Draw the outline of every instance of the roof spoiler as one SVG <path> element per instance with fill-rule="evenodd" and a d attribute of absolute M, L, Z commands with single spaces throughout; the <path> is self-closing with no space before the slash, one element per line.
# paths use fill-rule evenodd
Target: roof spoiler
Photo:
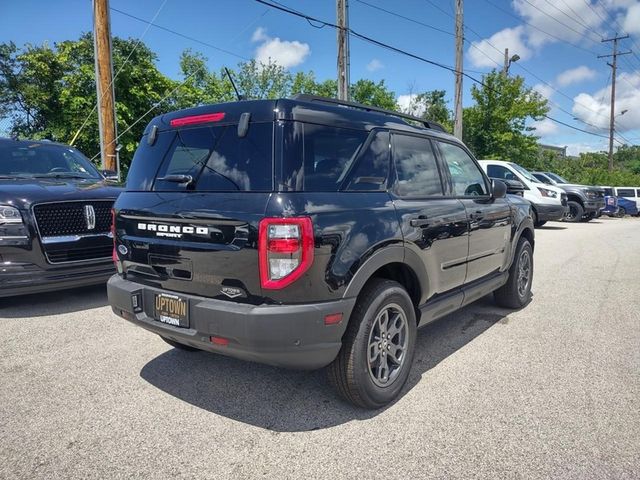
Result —
<path fill-rule="evenodd" d="M 394 111 L 358 103 L 330 98 L 306 94 L 298 94 L 292 97 L 293 100 L 302 101 L 313 103 L 314 102 L 347 107 L 366 111 L 379 113 L 396 117 L 418 123 L 429 129 L 437 130 L 442 132 L 446 132 L 443 126 L 439 123 L 414 116 Z"/>

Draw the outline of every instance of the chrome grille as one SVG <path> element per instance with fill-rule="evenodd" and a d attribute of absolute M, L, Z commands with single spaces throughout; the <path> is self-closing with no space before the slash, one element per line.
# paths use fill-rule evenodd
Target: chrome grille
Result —
<path fill-rule="evenodd" d="M 110 232 L 111 220 L 111 210 L 113 203 L 112 199 L 105 201 L 89 201 L 69 202 L 35 205 L 33 209 L 40 235 L 44 238 L 50 237 L 105 233 Z M 95 227 L 89 230 L 87 218 L 85 211 L 85 206 L 92 206 L 95 213 Z"/>

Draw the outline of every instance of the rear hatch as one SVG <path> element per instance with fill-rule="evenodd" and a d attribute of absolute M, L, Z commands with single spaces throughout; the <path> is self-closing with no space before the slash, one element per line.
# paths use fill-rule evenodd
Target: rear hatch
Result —
<path fill-rule="evenodd" d="M 124 274 L 130 280 L 172 291 L 242 302 L 260 303 L 261 294 L 257 250 L 258 228 L 273 188 L 274 111 L 275 103 L 262 101 L 203 107 L 156 117 L 147 128 L 134 158 L 127 180 L 127 189 L 115 204 L 116 216 L 117 253 Z"/>

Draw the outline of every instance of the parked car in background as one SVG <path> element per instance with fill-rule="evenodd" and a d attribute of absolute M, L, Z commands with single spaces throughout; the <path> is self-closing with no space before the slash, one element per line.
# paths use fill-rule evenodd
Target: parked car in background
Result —
<path fill-rule="evenodd" d="M 632 187 L 613 187 L 614 194 L 618 197 L 624 198 L 635 203 L 637 209 L 640 209 L 640 188 Z"/>
<path fill-rule="evenodd" d="M 114 272 L 112 257 L 111 208 L 122 188 L 109 183 L 86 157 L 70 146 L 46 141 L 0 139 L 0 283 L 0 297 L 4 297 L 93 284 L 104 283 Z"/>
<path fill-rule="evenodd" d="M 492 292 L 498 304 L 512 308 L 524 307 L 531 298 L 534 238 L 530 204 L 517 196 L 507 196 L 504 182 L 491 183 L 464 144 L 433 122 L 358 104 L 302 95 L 291 99 L 246 101 L 204 106 L 158 116 L 147 126 L 129 171 L 126 190 L 115 203 L 115 255 L 118 272 L 108 283 L 109 301 L 115 314 L 156 334 L 178 349 L 207 351 L 253 361 L 302 369 L 328 368 L 329 380 L 341 395 L 349 401 L 365 408 L 379 408 L 398 397 L 411 369 L 416 342 L 416 329 Z"/>
<path fill-rule="evenodd" d="M 604 200 L 604 190 L 600 187 L 572 184 L 560 176 L 552 172 L 532 172 L 535 177 L 540 181 L 548 185 L 552 185 L 563 189 L 567 192 L 568 200 L 569 212 L 564 220 L 571 222 L 588 221 L 597 217 L 601 209 L 605 207 Z"/>
<path fill-rule="evenodd" d="M 622 217 L 626 215 L 639 216 L 639 210 L 636 202 L 624 197 L 619 197 L 615 195 L 616 191 L 616 187 L 602 186 L 601 188 L 605 191 L 606 199 L 611 198 L 615 198 L 616 202 L 616 208 L 615 212 L 608 208 L 608 199 L 607 202 L 607 206 L 603 211 L 604 215 Z M 625 187 L 620 188 L 624 194 Z"/>
<path fill-rule="evenodd" d="M 608 216 L 613 217 L 618 215 L 619 208 L 618 203 L 618 197 L 612 194 L 612 188 L 600 187 L 605 190 L 605 206 L 600 210 L 600 214 L 603 214 Z"/>
<path fill-rule="evenodd" d="M 523 185 L 524 189 L 523 195 L 532 205 L 534 217 L 534 223 L 536 227 L 542 227 L 547 221 L 558 220 L 562 220 L 567 212 L 567 200 L 566 195 L 563 189 L 552 186 L 548 186 L 543 184 L 534 177 L 529 171 L 517 164 L 510 162 L 495 160 L 479 160 L 480 164 L 489 177 L 502 180 L 517 180 Z"/>

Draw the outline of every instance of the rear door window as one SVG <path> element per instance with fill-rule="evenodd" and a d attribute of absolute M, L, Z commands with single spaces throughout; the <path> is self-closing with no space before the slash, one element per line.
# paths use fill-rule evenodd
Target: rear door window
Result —
<path fill-rule="evenodd" d="M 396 169 L 397 179 L 395 190 L 399 197 L 438 196 L 443 195 L 443 188 L 432 145 L 430 140 L 423 137 L 399 134 L 393 133 L 392 138 L 392 146 L 394 164 Z"/>
<path fill-rule="evenodd" d="M 293 191 L 324 192 L 336 192 L 345 180 L 368 136 L 366 131 L 332 127 L 328 126 L 298 122 L 287 122 L 284 133 L 283 180 L 284 186 Z"/>
<path fill-rule="evenodd" d="M 221 191 L 270 191 L 273 186 L 272 178 L 273 166 L 272 156 L 273 144 L 273 123 L 263 123 L 251 124 L 246 136 L 241 138 L 237 134 L 237 125 L 209 126 L 162 132 L 159 137 L 169 135 L 174 136 L 166 152 L 158 150 L 155 159 L 162 155 L 164 159 L 156 175 L 153 189 L 157 191 L 176 190 Z M 191 183 L 176 181 L 180 176 L 193 178 Z M 144 148 L 146 142 L 142 141 L 140 148 Z M 159 141 L 159 146 L 167 143 Z"/>

